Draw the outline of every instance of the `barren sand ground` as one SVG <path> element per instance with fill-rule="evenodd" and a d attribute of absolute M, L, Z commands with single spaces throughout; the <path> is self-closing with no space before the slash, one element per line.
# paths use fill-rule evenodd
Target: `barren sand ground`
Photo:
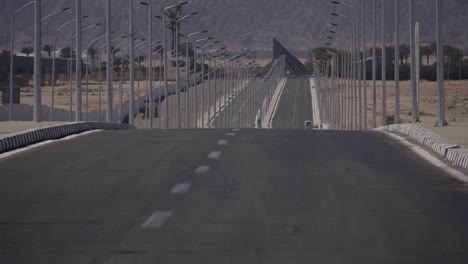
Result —
<path fill-rule="evenodd" d="M 420 81 L 420 125 L 437 133 L 446 138 L 452 143 L 459 144 L 468 149 L 468 81 L 445 81 L 445 102 L 446 116 L 449 126 L 440 128 L 434 126 L 438 118 L 437 82 Z M 400 117 L 402 123 L 408 123 L 411 119 L 411 93 L 409 81 L 404 81 L 400 83 Z M 387 115 L 394 115 L 395 107 L 395 86 L 393 81 L 387 81 Z M 377 126 L 382 125 L 382 97 L 381 82 L 377 82 Z M 372 128 L 372 82 L 367 81 L 368 97 L 368 102 L 367 106 L 368 118 L 368 125 Z"/>

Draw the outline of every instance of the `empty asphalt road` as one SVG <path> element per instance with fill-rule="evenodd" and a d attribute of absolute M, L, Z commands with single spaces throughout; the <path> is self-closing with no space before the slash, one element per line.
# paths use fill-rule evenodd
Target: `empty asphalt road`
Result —
<path fill-rule="evenodd" d="M 287 81 L 279 101 L 275 114 L 273 118 L 272 127 L 279 129 L 304 129 L 304 122 L 313 119 L 310 86 L 310 82 L 308 78 L 300 78 L 296 79 L 290 78 Z"/>
<path fill-rule="evenodd" d="M 244 263 L 389 263 L 468 263 L 468 198 L 466 186 L 417 156 L 411 151 L 381 133 L 293 130 L 192 130 L 170 131 L 135 131 L 101 132 L 44 146 L 0 161 L 0 263 L 16 264 L 165 263 Z"/>

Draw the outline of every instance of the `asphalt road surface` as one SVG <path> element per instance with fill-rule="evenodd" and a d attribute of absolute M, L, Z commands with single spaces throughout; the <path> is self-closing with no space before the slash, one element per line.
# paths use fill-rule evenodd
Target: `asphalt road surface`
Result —
<path fill-rule="evenodd" d="M 309 79 L 305 78 L 295 79 L 288 79 L 282 94 L 273 119 L 272 126 L 273 128 L 284 129 L 304 129 L 304 122 L 313 119 L 310 86 Z"/>
<path fill-rule="evenodd" d="M 135 131 L 101 132 L 40 147 L 0 161 L 0 263 L 43 264 L 197 263 L 201 264 L 240 263 L 358 263 L 468 263 L 468 198 L 466 186 L 417 156 L 412 152 L 383 134 L 376 133 L 297 130 L 192 130 L 171 131 Z"/>

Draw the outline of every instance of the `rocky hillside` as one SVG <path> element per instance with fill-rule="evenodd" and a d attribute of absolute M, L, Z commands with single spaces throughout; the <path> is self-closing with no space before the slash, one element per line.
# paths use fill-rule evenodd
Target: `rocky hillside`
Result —
<path fill-rule="evenodd" d="M 248 48 L 254 50 L 272 50 L 272 38 L 276 38 L 293 51 L 300 53 L 322 43 L 323 33 L 322 27 L 329 21 L 329 11 L 335 11 L 352 15 L 351 9 L 342 7 L 336 10 L 328 0 L 190 0 L 186 7 L 191 11 L 198 11 L 198 15 L 183 25 L 183 30 L 191 31 L 201 29 L 206 29 L 232 49 Z M 468 23 L 468 19 L 465 14 L 468 10 L 468 0 L 445 0 L 445 26 L 447 42 L 468 48 L 468 36 L 463 26 Z M 431 43 L 435 38 L 435 0 L 416 0 L 417 20 L 421 22 L 422 41 Z M 9 17 L 12 10 L 31 0 L 2 0 L 3 6 L 0 10 L 0 42 L 0 48 L 7 48 L 9 41 Z M 21 47 L 32 42 L 32 19 L 33 9 L 29 8 L 23 11 L 16 19 L 17 42 L 16 46 Z M 128 18 L 128 0 L 113 0 L 113 29 L 120 33 L 127 31 L 125 24 Z M 82 0 L 83 6 L 83 14 L 90 14 L 86 23 L 104 22 L 105 17 L 104 0 Z M 45 44 L 52 42 L 52 33 L 54 28 L 72 18 L 72 10 L 43 24 Z M 135 0 L 138 33 L 142 36 L 146 33 L 147 9 Z M 43 13 L 47 14 L 59 7 L 74 5 L 75 0 L 43 0 Z M 384 9 L 387 20 L 388 32 L 388 42 L 392 41 L 393 21 L 393 0 L 386 0 L 386 5 Z M 402 9 L 401 26 L 403 42 L 408 40 L 408 23 L 407 0 L 401 0 Z M 100 28 L 91 30 L 83 40 L 88 41 L 104 33 L 104 25 Z M 60 45 L 66 45 L 72 33 L 72 27 L 66 28 L 60 38 Z M 153 0 L 155 5 L 154 12 L 158 13 L 162 6 L 173 4 L 175 0 L 169 1 Z M 371 9 L 371 0 L 365 0 L 367 4 L 367 20 L 370 38 Z M 155 20 L 155 28 L 159 29 L 160 22 Z M 380 6 L 381 0 L 377 0 L 380 15 Z M 356 0 L 348 0 L 348 2 L 361 2 Z M 350 24 L 346 19 L 342 23 Z M 156 33 L 157 38 L 161 37 Z"/>

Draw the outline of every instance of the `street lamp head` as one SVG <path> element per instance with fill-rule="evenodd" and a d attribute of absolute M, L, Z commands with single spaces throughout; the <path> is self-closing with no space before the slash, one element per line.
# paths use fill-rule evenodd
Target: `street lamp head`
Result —
<path fill-rule="evenodd" d="M 70 7 L 65 7 L 65 8 L 61 10 L 64 11 L 71 9 L 70 8 Z"/>
<path fill-rule="evenodd" d="M 208 33 L 208 30 L 204 30 L 202 31 L 200 32 L 202 33 Z"/>
<path fill-rule="evenodd" d="M 162 19 L 164 18 L 161 16 L 156 15 L 155 18 Z"/>
<path fill-rule="evenodd" d="M 84 19 L 90 17 L 87 15 L 85 15 L 80 18 Z"/>
<path fill-rule="evenodd" d="M 210 38 L 207 38 L 207 40 L 214 40 L 216 38 L 212 37 L 208 37 Z"/>
<path fill-rule="evenodd" d="M 141 1 L 140 4 L 145 6 L 149 6 L 149 3 Z"/>
<path fill-rule="evenodd" d="M 96 23 L 95 26 L 99 26 L 103 23 L 100 22 L 98 23 Z"/>
<path fill-rule="evenodd" d="M 194 11 L 196 12 L 192 12 L 190 15 L 190 16 L 194 16 L 198 14 L 198 12 Z"/>
<path fill-rule="evenodd" d="M 329 30 L 329 33 L 334 34 L 336 34 L 336 32 L 331 30 Z"/>
<path fill-rule="evenodd" d="M 331 23 L 332 26 L 338 27 L 338 24 L 334 23 Z"/>
<path fill-rule="evenodd" d="M 339 17 L 338 16 L 340 15 L 336 13 L 329 13 L 333 16 Z"/>
<path fill-rule="evenodd" d="M 339 5 L 341 3 L 338 1 L 331 1 L 332 5 L 333 4 Z"/>

